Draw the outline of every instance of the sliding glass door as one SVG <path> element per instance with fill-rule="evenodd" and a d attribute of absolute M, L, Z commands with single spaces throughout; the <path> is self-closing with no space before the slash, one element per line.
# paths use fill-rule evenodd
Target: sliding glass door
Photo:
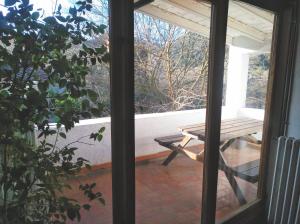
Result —
<path fill-rule="evenodd" d="M 224 64 L 224 82 L 222 101 L 222 108 L 220 138 L 219 164 L 217 194 L 216 215 L 217 220 L 223 219 L 241 207 L 257 199 L 258 185 L 260 173 L 261 156 L 263 148 L 262 144 L 265 140 L 265 132 L 267 124 L 265 121 L 269 115 L 266 111 L 270 99 L 267 99 L 268 91 L 272 91 L 268 88 L 270 81 L 271 51 L 274 22 L 274 14 L 270 12 L 242 2 L 230 0 L 228 9 L 226 41 L 226 54 Z"/>
<path fill-rule="evenodd" d="M 134 81 L 135 87 L 135 118 L 136 200 L 136 222 L 141 224 L 152 223 L 162 224 L 171 223 L 177 224 L 182 223 L 199 223 L 201 212 L 203 173 L 204 135 L 202 139 L 195 135 L 190 135 L 188 130 L 205 130 L 207 99 L 207 86 L 209 53 L 211 4 L 206 2 L 199 2 L 192 0 L 163 0 L 136 7 L 134 17 L 135 57 L 134 61 L 135 65 Z"/>
<path fill-rule="evenodd" d="M 116 3 L 111 5 L 111 21 L 112 69 L 112 160 L 114 223 L 134 223 L 173 223 L 211 223 L 224 221 L 250 202 L 254 203 L 260 199 L 258 184 L 261 164 L 264 159 L 263 154 L 268 128 L 268 113 L 271 103 L 269 95 L 272 89 L 270 71 L 272 64 L 271 48 L 273 33 L 274 14 L 270 12 L 239 1 L 216 0 L 211 2 L 190 0 L 165 0 L 147 1 L 141 0 L 128 3 L 122 3 L 120 11 Z"/>

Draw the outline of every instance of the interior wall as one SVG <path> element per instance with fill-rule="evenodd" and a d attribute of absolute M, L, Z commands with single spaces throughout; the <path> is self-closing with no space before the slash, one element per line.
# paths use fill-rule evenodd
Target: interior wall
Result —
<path fill-rule="evenodd" d="M 289 117 L 287 127 L 287 135 L 291 137 L 300 138 L 300 18 L 299 14 L 300 10 L 300 0 L 298 0 L 298 16 L 297 20 L 298 28 L 298 40 L 296 57 L 295 64 L 295 70 L 293 80 L 292 88 L 291 101 L 289 113 Z"/>

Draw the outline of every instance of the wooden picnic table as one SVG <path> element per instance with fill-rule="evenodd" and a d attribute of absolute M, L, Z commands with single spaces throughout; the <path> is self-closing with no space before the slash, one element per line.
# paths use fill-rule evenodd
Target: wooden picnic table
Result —
<path fill-rule="evenodd" d="M 263 126 L 263 122 L 252 118 L 236 118 L 234 119 L 223 120 L 221 123 L 220 136 L 219 165 L 219 169 L 224 172 L 241 205 L 247 202 L 243 195 L 243 194 L 235 179 L 236 176 L 250 182 L 254 183 L 258 181 L 259 165 L 259 160 L 251 161 L 232 168 L 222 153 L 229 148 L 232 143 L 237 139 L 243 139 L 254 144 L 261 144 L 260 140 L 258 140 L 252 135 L 262 131 Z M 155 139 L 158 143 L 172 150 L 170 154 L 162 164 L 166 166 L 180 153 L 190 158 L 190 159 L 203 162 L 204 158 L 204 149 L 198 153 L 192 152 L 186 149 L 187 144 L 194 139 L 202 141 L 205 141 L 205 123 L 198 124 L 181 127 L 179 129 L 181 135 L 166 136 Z"/>

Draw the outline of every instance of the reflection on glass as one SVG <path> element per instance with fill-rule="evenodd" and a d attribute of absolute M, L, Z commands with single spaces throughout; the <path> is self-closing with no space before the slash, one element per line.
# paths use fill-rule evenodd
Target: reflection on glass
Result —
<path fill-rule="evenodd" d="M 264 119 L 264 112 L 266 101 L 267 86 L 269 75 L 271 46 L 273 27 L 273 15 L 269 12 L 263 10 L 237 1 L 230 1 L 227 30 L 227 46 L 225 66 L 225 75 L 224 82 L 226 86 L 223 93 L 223 100 L 224 104 L 222 110 L 220 153 L 216 217 L 218 221 L 225 216 L 257 198 L 257 191 L 259 172 L 259 166 L 261 151 L 262 134 Z"/>

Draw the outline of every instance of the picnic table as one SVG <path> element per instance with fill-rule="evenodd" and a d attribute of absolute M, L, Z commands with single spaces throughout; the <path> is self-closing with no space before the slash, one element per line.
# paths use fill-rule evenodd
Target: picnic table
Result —
<path fill-rule="evenodd" d="M 243 205 L 247 202 L 235 178 L 238 177 L 252 183 L 256 183 L 258 181 L 259 167 L 259 160 L 252 161 L 233 167 L 227 162 L 223 152 L 230 147 L 233 142 L 238 139 L 242 139 L 253 144 L 259 145 L 262 142 L 252 135 L 262 131 L 263 122 L 252 118 L 236 118 L 234 119 L 223 120 L 221 123 L 220 136 L 219 163 L 219 169 L 224 172 L 240 204 Z M 197 153 L 187 150 L 186 147 L 191 140 L 205 141 L 205 123 L 198 124 L 181 127 L 178 129 L 182 134 L 162 137 L 154 139 L 161 145 L 173 151 L 169 155 L 162 164 L 166 166 L 180 153 L 193 160 L 203 162 L 204 158 L 204 149 Z"/>

